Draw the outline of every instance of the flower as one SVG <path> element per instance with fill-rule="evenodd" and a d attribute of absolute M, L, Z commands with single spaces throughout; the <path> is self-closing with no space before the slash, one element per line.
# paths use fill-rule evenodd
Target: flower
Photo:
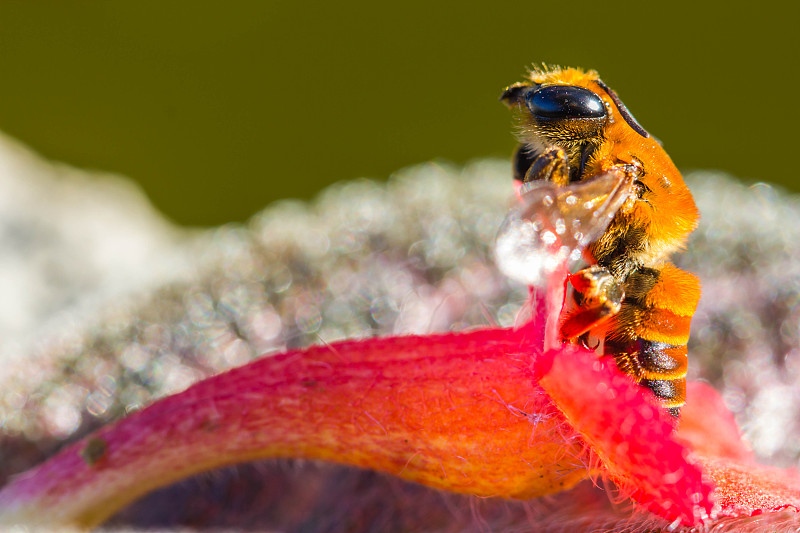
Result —
<path fill-rule="evenodd" d="M 733 420 L 711 388 L 693 383 L 681 428 L 674 436 L 668 415 L 648 400 L 643 390 L 602 359 L 569 345 L 546 350 L 548 326 L 560 308 L 561 292 L 552 288 L 534 302 L 531 321 L 518 328 L 491 328 L 468 332 L 349 341 L 288 352 L 254 362 L 210 378 L 92 434 L 12 482 L 0 492 L 0 519 L 6 524 L 94 526 L 137 497 L 157 487 L 209 468 L 263 457 L 291 457 L 321 459 L 378 470 L 439 489 L 483 497 L 526 499 L 562 492 L 588 478 L 612 480 L 624 496 L 669 524 L 690 526 L 711 525 L 715 520 L 800 509 L 800 478 L 796 473 L 757 466 L 741 442 Z"/>
<path fill-rule="evenodd" d="M 458 529 L 456 515 L 466 509 L 466 522 L 479 529 L 483 520 L 515 526 L 533 523 L 538 531 L 596 528 L 667 528 L 671 517 L 731 529 L 796 527 L 797 475 L 792 471 L 757 466 L 719 395 L 705 383 L 690 383 L 679 433 L 664 437 L 658 411 L 641 402 L 640 393 L 612 369 L 579 351 L 543 349 L 545 306 L 537 305 L 534 319 L 526 327 L 354 341 L 283 353 L 203 381 L 83 440 L 3 489 L 2 514 L 7 523 L 94 523 L 148 488 L 215 465 L 265 456 L 320 457 L 362 465 L 452 491 L 500 497 L 476 499 L 414 485 L 396 485 L 386 478 L 335 471 L 335 479 L 319 489 L 319 476 L 300 483 L 329 505 L 331 525 L 357 507 L 377 515 L 401 508 L 419 519 L 406 530 Z M 713 270 L 705 289 L 710 305 L 697 317 L 701 324 L 725 319 L 722 312 L 750 316 L 757 297 L 776 304 L 765 309 L 779 312 L 793 300 L 776 298 L 793 287 L 794 270 L 781 268 L 780 249 L 798 241 L 789 223 L 783 232 L 767 231 L 755 223 L 769 213 L 788 221 L 794 210 L 774 198 L 762 203 L 743 187 L 704 176 L 694 188 L 707 191 L 706 218 L 732 224 L 745 215 L 753 218 L 736 237 L 746 241 L 734 250 L 717 229 L 700 232 L 706 241 L 696 261 L 712 252 L 714 269 L 727 260 L 740 275 L 743 260 L 755 270 L 744 273 L 764 283 L 728 305 L 723 284 L 731 276 Z M 487 193 L 506 184 L 504 167 L 487 186 L 485 167 L 467 181 L 462 174 L 421 182 L 413 196 L 434 206 L 471 183 L 478 201 L 453 200 L 454 208 L 467 214 L 455 224 L 444 224 L 434 209 L 411 209 L 393 192 L 364 227 L 373 231 L 389 205 L 427 224 L 453 239 L 453 228 L 468 227 L 469 221 L 486 221 L 475 206 L 487 209 Z M 221 319 L 238 318 L 254 303 L 240 299 L 240 288 L 253 286 L 254 261 L 236 240 L 219 239 L 229 256 L 223 271 L 236 274 L 210 285 L 223 287 L 217 304 L 203 293 L 171 291 L 188 303 L 191 323 L 219 337 Z M 734 353 L 740 358 L 780 332 L 790 341 L 793 331 L 789 315 L 762 332 L 737 319 L 739 327 L 700 331 L 730 335 L 722 343 L 699 339 L 716 350 L 692 349 L 693 362 Z M 171 342 L 165 352 L 181 347 L 183 323 L 159 328 L 149 319 L 138 336 L 121 343 L 125 369 L 140 369 L 145 352 Z M 770 384 L 735 361 L 722 368 L 757 391 Z M 285 295 L 286 271 L 271 267 L 265 285 Z M 275 314 L 258 307 L 259 331 L 274 332 Z M 300 513 L 305 495 L 282 484 L 271 491 L 286 493 Z M 345 485 L 367 479 L 372 488 L 348 500 Z M 365 300 L 369 312 L 381 323 L 393 308 Z M 86 361 L 88 349 L 114 355 L 102 342 L 81 343 L 80 359 Z M 412 248 L 443 270 L 443 258 L 431 254 L 441 246 Z M 295 255 L 318 253 L 325 234 Z M 355 242 L 385 242 L 371 234 L 351 236 Z M 773 368 L 760 361 L 758 369 L 791 374 L 793 367 Z M 343 291 L 354 292 L 347 275 L 335 278 Z M 524 497 L 548 493 L 552 495 L 515 503 L 502 497 Z M 274 240 L 280 236 L 273 222 L 262 234 Z M 419 243 L 420 237 L 403 226 L 402 236 Z M 492 277 L 485 276 L 474 287 L 492 287 Z M 331 273 L 331 262 L 307 263 Z M 303 234 L 300 215 L 288 225 Z M 311 294 L 294 276 L 299 296 Z M 458 247 L 451 250 L 453 260 L 464 261 Z M 306 214 L 311 229 L 324 227 Z M 272 219 L 286 221 L 287 213 L 280 212 Z M 352 190 L 342 195 L 352 205 Z M 397 496 L 414 493 L 412 502 Z M 790 415 L 795 406 L 780 404 Z M 731 212 L 731 204 L 748 206 Z M 719 202 L 721 191 L 732 197 Z M 153 301 L 165 302 L 163 291 Z"/>

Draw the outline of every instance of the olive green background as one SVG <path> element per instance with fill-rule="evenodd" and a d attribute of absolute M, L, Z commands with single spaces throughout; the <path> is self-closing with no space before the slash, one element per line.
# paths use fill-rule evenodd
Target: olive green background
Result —
<path fill-rule="evenodd" d="M 362 176 L 385 178 L 400 167 L 437 158 L 458 163 L 485 156 L 508 157 L 514 145 L 508 111 L 496 100 L 504 86 L 518 80 L 530 64 L 543 62 L 595 68 L 646 128 L 660 139 L 680 168 L 719 168 L 745 179 L 777 182 L 798 190 L 795 127 L 799 123 L 797 7 L 766 2 L 738 4 L 615 2 L 452 2 L 274 2 L 0 0 L 0 128 L 50 158 L 79 166 L 122 173 L 138 181 L 155 204 L 173 220 L 187 225 L 208 225 L 244 219 L 278 197 L 309 198 L 330 182 Z"/>

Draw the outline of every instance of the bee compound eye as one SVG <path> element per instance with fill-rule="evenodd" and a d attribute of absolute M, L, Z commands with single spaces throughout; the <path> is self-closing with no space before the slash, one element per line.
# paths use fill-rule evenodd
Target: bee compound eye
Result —
<path fill-rule="evenodd" d="M 547 119 L 569 119 L 602 118 L 606 116 L 606 109 L 601 98 L 591 91 L 582 87 L 559 85 L 550 85 L 529 93 L 526 97 L 526 103 L 531 113 L 538 118 Z"/>

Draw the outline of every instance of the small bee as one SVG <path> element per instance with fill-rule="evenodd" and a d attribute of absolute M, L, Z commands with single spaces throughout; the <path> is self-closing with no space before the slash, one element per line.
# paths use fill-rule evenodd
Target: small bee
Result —
<path fill-rule="evenodd" d="M 645 131 L 615 94 L 593 71 L 556 68 L 531 72 L 529 80 L 508 87 L 500 99 L 515 111 L 520 142 L 513 159 L 514 178 L 524 186 L 535 187 L 541 182 L 554 191 L 571 191 L 569 204 L 591 206 L 598 189 L 585 185 L 600 177 L 625 183 L 625 192 L 608 216 L 610 223 L 584 247 L 582 254 L 588 266 L 571 275 L 572 305 L 561 312 L 560 332 L 563 340 L 582 344 L 616 360 L 617 367 L 648 389 L 676 419 L 685 400 L 685 381 L 690 323 L 700 296 L 699 278 L 676 267 L 667 260 L 670 254 L 681 249 L 697 223 L 698 211 L 682 177 L 658 141 Z"/>

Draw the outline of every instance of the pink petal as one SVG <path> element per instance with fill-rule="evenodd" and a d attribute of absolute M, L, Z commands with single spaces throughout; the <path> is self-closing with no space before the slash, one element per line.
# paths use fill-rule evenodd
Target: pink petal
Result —
<path fill-rule="evenodd" d="M 70 524 L 96 525 L 122 506 L 150 490 L 192 474 L 227 464 L 268 457 L 294 457 L 323 459 L 377 470 L 446 490 L 484 496 L 528 498 L 565 490 L 587 476 L 585 448 L 535 381 L 531 364 L 541 341 L 530 327 L 519 330 L 489 329 L 469 333 L 351 341 L 268 357 L 201 382 L 183 392 L 165 399 L 73 445 L 30 472 L 20 476 L 0 492 L 0 523 L 25 523 L 46 526 Z"/>
<path fill-rule="evenodd" d="M 560 352 L 550 351 L 536 362 L 541 376 L 540 383 L 577 431 L 599 457 L 611 478 L 622 487 L 623 492 L 649 510 L 670 521 L 678 520 L 685 524 L 693 524 L 709 514 L 712 508 L 710 496 L 712 487 L 703 480 L 701 469 L 687 459 L 690 451 L 672 438 L 673 426 L 666 413 L 649 400 L 642 389 L 619 371 L 610 359 L 598 358 L 596 354 L 575 348 Z"/>
<path fill-rule="evenodd" d="M 687 404 L 682 408 L 681 419 L 676 438 L 698 454 L 711 457 L 724 457 L 740 463 L 752 463 L 754 459 L 752 451 L 741 438 L 741 433 L 732 413 L 727 409 L 722 398 L 716 390 L 706 383 L 688 381 L 687 386 Z"/>
<path fill-rule="evenodd" d="M 703 469 L 715 483 L 716 487 L 714 494 L 715 499 L 720 508 L 717 516 L 747 516 L 789 510 L 795 512 L 800 511 L 800 474 L 795 470 L 786 470 L 751 464 L 738 464 L 730 460 L 715 458 L 701 458 Z"/>
<path fill-rule="evenodd" d="M 715 484 L 714 499 L 718 507 L 715 512 L 716 517 L 748 516 L 789 510 L 797 513 L 800 509 L 800 475 L 796 470 L 772 468 L 757 464 L 750 449 L 740 436 L 740 431 L 731 412 L 726 408 L 720 395 L 708 384 L 690 381 L 687 385 L 687 402 L 684 408 L 677 437 L 692 449 L 705 474 Z"/>

